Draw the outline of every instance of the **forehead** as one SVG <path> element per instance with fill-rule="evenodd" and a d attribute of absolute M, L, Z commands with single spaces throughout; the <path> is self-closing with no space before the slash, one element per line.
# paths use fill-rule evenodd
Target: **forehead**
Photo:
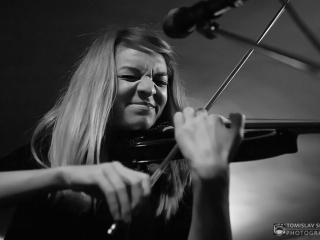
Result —
<path fill-rule="evenodd" d="M 137 50 L 132 48 L 131 48 L 126 47 L 121 45 L 117 47 L 116 52 L 115 59 L 117 70 L 123 69 L 127 67 L 129 67 L 136 68 L 142 72 L 145 72 L 151 69 L 155 71 L 167 72 L 167 68 L 166 63 L 162 55 L 159 54 L 152 51 L 145 51 L 147 52 Z"/>

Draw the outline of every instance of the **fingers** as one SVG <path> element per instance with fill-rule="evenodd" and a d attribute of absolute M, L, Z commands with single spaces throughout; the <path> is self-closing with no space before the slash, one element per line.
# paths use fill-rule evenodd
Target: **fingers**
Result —
<path fill-rule="evenodd" d="M 126 185 L 119 174 L 116 170 L 116 165 L 111 163 L 109 168 L 108 168 L 103 172 L 107 181 L 104 181 L 104 187 L 107 187 L 107 185 L 111 185 L 111 190 L 109 187 L 107 190 L 106 198 L 108 203 L 109 209 L 115 220 L 118 220 L 122 219 L 126 222 L 130 222 L 131 220 L 131 206 L 129 196 L 127 193 Z"/>
<path fill-rule="evenodd" d="M 177 112 L 174 117 L 174 122 L 175 128 L 178 127 L 182 126 L 182 125 L 195 120 L 196 119 L 202 119 L 200 118 L 207 119 L 209 116 L 212 120 L 212 118 L 216 118 L 215 122 L 217 119 L 224 124 L 226 123 L 230 123 L 230 120 L 219 115 L 213 114 L 208 115 L 208 111 L 203 108 L 200 108 L 195 111 L 194 110 L 194 109 L 190 107 L 186 107 L 182 112 Z"/>
<path fill-rule="evenodd" d="M 193 119 L 196 117 L 203 116 L 207 116 L 208 114 L 206 110 L 202 108 L 200 108 L 195 111 L 194 110 L 194 109 L 190 107 L 186 107 L 182 112 L 177 112 L 174 117 L 174 123 L 175 127 L 179 127 L 181 126 L 192 119 Z"/>
<path fill-rule="evenodd" d="M 221 119 L 223 124 L 226 125 L 231 123 L 232 122 L 228 119 L 222 116 L 220 116 Z"/>
<path fill-rule="evenodd" d="M 244 131 L 245 116 L 241 114 L 237 113 L 231 113 L 229 117 L 232 124 L 231 125 L 231 130 L 235 133 L 239 133 L 241 137 L 242 135 L 243 137 Z"/>
<path fill-rule="evenodd" d="M 143 198 L 147 197 L 150 193 L 151 191 L 150 180 L 150 176 L 147 174 L 139 172 L 137 172 L 125 167 L 121 164 L 118 162 L 114 162 L 115 169 L 122 178 L 122 180 L 126 183 L 130 185 L 130 190 L 129 188 L 131 200 L 131 208 L 134 209 L 138 204 L 142 202 Z"/>
<path fill-rule="evenodd" d="M 183 125 L 184 123 L 184 117 L 182 112 L 177 112 L 174 116 L 174 125 L 176 129 Z"/>
<path fill-rule="evenodd" d="M 132 218 L 132 211 L 140 205 L 143 201 L 145 197 L 149 195 L 151 191 L 150 182 L 150 177 L 146 174 L 134 171 L 125 167 L 119 162 L 114 162 L 98 165 L 98 167 L 102 168 L 103 176 L 99 181 L 99 185 L 104 195 L 109 207 L 110 212 L 112 215 L 115 221 L 121 220 L 125 222 L 130 222 Z"/>
<path fill-rule="evenodd" d="M 213 166 L 214 162 L 219 163 L 228 162 L 234 155 L 243 137 L 244 130 L 244 116 L 240 114 L 230 114 L 230 120 L 219 115 L 211 114 L 209 116 L 205 109 L 199 109 L 195 111 L 191 108 L 185 108 L 182 112 L 176 113 L 174 120 L 175 126 L 175 136 L 181 151 L 186 159 L 191 160 L 190 164 L 207 164 L 210 160 Z M 212 159 L 216 159 L 213 162 Z"/>
<path fill-rule="evenodd" d="M 193 109 L 189 107 L 187 107 L 182 111 L 184 112 L 177 112 L 174 117 L 174 123 L 175 127 L 180 127 L 188 120 L 194 117 L 195 114 Z"/>
<path fill-rule="evenodd" d="M 193 108 L 187 107 L 183 110 L 183 114 L 186 122 L 187 121 L 190 119 L 194 118 L 195 114 L 195 112 Z"/>
<path fill-rule="evenodd" d="M 120 162 L 113 162 L 109 163 L 105 163 L 97 165 L 83 166 L 72 166 L 64 167 L 61 171 L 63 175 L 64 183 L 69 190 L 84 192 L 90 195 L 97 196 L 103 195 L 108 205 L 111 214 L 115 221 L 120 221 L 131 222 L 132 209 L 133 210 L 138 207 L 151 192 L 150 179 L 149 175 L 132 170 L 125 167 Z"/>
<path fill-rule="evenodd" d="M 205 115 L 206 117 L 208 115 L 207 111 L 203 108 L 198 108 L 195 113 L 195 116 Z"/>
<path fill-rule="evenodd" d="M 175 137 L 183 154 L 186 159 L 192 157 L 193 153 L 189 151 L 192 149 L 190 147 L 194 145 L 195 139 L 200 139 L 203 135 L 206 130 L 206 123 L 207 111 L 203 109 L 199 109 L 195 112 L 193 108 L 187 107 L 181 112 L 177 112 L 174 117 Z M 203 141 L 206 139 L 202 139 Z M 195 141 L 198 142 L 200 141 Z"/>

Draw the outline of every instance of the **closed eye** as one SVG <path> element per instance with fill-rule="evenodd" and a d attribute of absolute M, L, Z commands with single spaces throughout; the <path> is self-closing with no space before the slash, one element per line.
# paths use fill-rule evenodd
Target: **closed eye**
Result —
<path fill-rule="evenodd" d="M 118 78 L 121 79 L 132 82 L 139 80 L 141 77 L 133 75 L 118 75 Z"/>
<path fill-rule="evenodd" d="M 161 87 L 169 85 L 168 84 L 168 76 L 166 75 L 155 75 L 152 80 L 156 85 Z M 126 81 L 133 82 L 137 81 L 141 79 L 141 76 L 131 75 L 118 75 L 118 78 Z"/>
<path fill-rule="evenodd" d="M 168 76 L 154 76 L 153 79 L 154 83 L 158 86 L 167 86 L 168 84 Z"/>

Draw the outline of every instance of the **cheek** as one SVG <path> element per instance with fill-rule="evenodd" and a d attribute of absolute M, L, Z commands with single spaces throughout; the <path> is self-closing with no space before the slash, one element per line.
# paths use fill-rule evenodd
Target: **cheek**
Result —
<path fill-rule="evenodd" d="M 120 80 L 118 81 L 117 98 L 123 98 L 128 97 L 126 96 L 130 94 L 131 93 L 129 92 L 133 90 L 132 83 L 122 80 Z"/>
<path fill-rule="evenodd" d="M 130 82 L 120 80 L 118 84 L 117 96 L 116 97 L 115 103 L 119 104 L 117 105 L 122 105 L 126 104 L 129 100 L 131 100 L 134 94 L 134 86 L 132 86 L 132 83 L 128 83 Z"/>
<path fill-rule="evenodd" d="M 117 117 L 118 117 L 123 114 L 124 109 L 127 102 L 130 97 L 130 87 L 126 82 L 120 81 L 119 80 L 118 86 L 117 93 L 115 101 L 113 105 L 113 114 Z"/>
<path fill-rule="evenodd" d="M 158 100 L 159 104 L 163 109 L 166 104 L 168 96 L 167 90 L 166 88 L 164 89 L 159 89 Z"/>

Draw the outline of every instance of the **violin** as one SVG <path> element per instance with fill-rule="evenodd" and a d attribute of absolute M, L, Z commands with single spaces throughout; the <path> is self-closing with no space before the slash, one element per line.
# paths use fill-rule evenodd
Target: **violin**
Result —
<path fill-rule="evenodd" d="M 298 152 L 298 147 L 297 140 L 299 135 L 304 134 L 320 133 L 320 121 L 304 120 L 268 120 L 246 119 L 244 137 L 232 161 L 233 162 L 238 162 L 258 160 L 270 158 L 286 154 L 294 153 Z M 133 136 L 126 137 L 116 144 L 112 145 L 109 150 L 111 157 L 114 161 L 119 161 L 128 167 L 141 171 L 148 172 L 148 164 L 158 164 L 159 167 L 152 173 L 151 180 L 151 185 L 154 185 L 166 167 L 165 163 L 173 149 L 177 146 L 174 136 L 174 128 L 170 122 L 166 122 L 157 125 L 146 131 L 137 133 Z M 121 228 L 124 228 L 124 223 L 118 222 L 111 225 L 107 232 L 111 236 L 118 236 Z M 179 149 L 169 160 L 175 160 L 184 159 Z M 231 126 L 227 122 L 226 127 Z"/>
<path fill-rule="evenodd" d="M 299 135 L 303 134 L 320 133 L 320 121 L 304 120 L 268 120 L 246 119 L 244 138 L 232 162 L 238 162 L 258 160 L 274 157 L 285 154 L 296 153 L 298 150 L 297 140 Z M 162 162 L 176 143 L 174 136 L 174 126 L 169 122 L 165 122 L 155 126 L 148 130 L 133 136 L 124 138 L 119 142 L 111 147 L 110 151 L 112 159 L 121 162 L 127 166 L 139 170 L 144 171 L 147 164 Z M 179 150 L 172 160 L 183 159 L 183 157 Z M 230 127 L 227 123 L 225 127 Z"/>

